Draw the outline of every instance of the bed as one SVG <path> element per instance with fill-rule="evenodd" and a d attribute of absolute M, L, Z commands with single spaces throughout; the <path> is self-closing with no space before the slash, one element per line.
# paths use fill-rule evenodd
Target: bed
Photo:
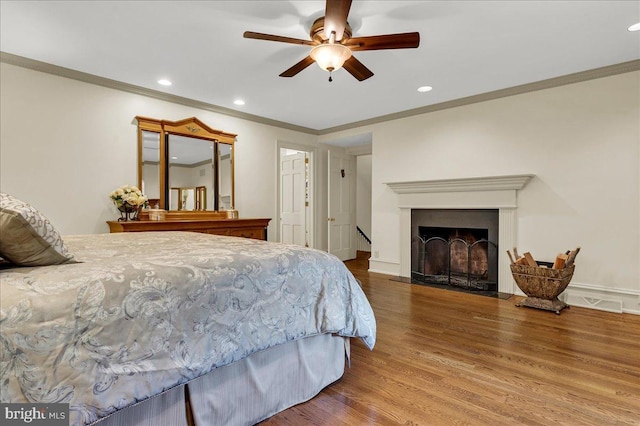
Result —
<path fill-rule="evenodd" d="M 309 399 L 343 374 L 351 337 L 358 337 L 371 350 L 375 344 L 376 328 L 374 314 L 357 281 L 339 259 L 319 250 L 249 239 L 184 232 L 147 232 L 65 236 L 62 263 L 43 266 L 5 266 L 0 272 L 0 397 L 2 403 L 68 403 L 70 425 L 221 425 L 254 424 L 286 408 Z M 8 258 L 6 223 L 0 218 L 0 254 Z"/>

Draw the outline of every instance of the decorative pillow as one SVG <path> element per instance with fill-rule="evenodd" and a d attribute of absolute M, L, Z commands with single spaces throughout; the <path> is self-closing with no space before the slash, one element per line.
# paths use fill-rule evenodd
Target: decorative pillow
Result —
<path fill-rule="evenodd" d="M 8 194 L 0 193 L 0 256 L 17 265 L 24 266 L 41 266 L 75 262 L 73 255 L 67 250 L 59 233 L 45 216 L 30 205 Z"/>

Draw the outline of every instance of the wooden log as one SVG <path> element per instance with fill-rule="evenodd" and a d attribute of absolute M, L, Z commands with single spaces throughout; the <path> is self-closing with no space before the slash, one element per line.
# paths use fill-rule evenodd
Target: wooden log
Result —
<path fill-rule="evenodd" d="M 518 265 L 527 265 L 528 263 L 525 257 L 519 257 L 515 263 Z"/>
<path fill-rule="evenodd" d="M 528 252 L 524 253 L 524 258 L 525 258 L 528 265 L 531 266 L 538 266 L 538 264 L 530 253 L 531 252 Z"/>
<path fill-rule="evenodd" d="M 574 264 L 575 259 L 581 248 L 582 247 L 577 247 L 576 249 L 570 252 L 566 261 L 565 266 L 568 267 Z"/>
<path fill-rule="evenodd" d="M 553 269 L 561 269 L 565 267 L 566 262 L 568 258 L 568 255 L 563 253 L 559 253 L 561 254 L 558 254 L 553 265 Z"/>
<path fill-rule="evenodd" d="M 508 250 L 506 251 L 510 259 L 511 263 L 512 264 L 516 263 L 515 262 L 513 257 L 510 251 Z"/>
<path fill-rule="evenodd" d="M 516 258 L 517 259 L 521 258 L 520 257 L 520 255 L 519 255 L 516 247 L 513 247 L 513 251 Z"/>

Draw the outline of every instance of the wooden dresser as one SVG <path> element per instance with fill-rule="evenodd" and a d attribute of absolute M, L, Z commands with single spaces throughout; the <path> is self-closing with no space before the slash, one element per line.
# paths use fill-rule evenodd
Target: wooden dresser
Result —
<path fill-rule="evenodd" d="M 107 222 L 111 233 L 124 232 L 176 231 L 187 231 L 258 239 L 263 240 L 267 240 L 267 227 L 271 219 L 267 218 L 237 219 L 190 219 L 148 220 L 130 221 L 126 222 L 110 221 Z"/>

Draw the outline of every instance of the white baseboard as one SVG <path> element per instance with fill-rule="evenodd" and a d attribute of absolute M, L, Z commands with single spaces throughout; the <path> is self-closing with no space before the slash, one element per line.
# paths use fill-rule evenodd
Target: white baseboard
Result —
<path fill-rule="evenodd" d="M 399 261 L 395 260 L 386 260 L 378 258 L 379 259 L 369 258 L 369 267 L 368 271 L 371 272 L 389 275 L 394 276 L 400 276 L 400 265 Z"/>
<path fill-rule="evenodd" d="M 640 315 L 640 290 L 614 288 L 582 283 L 572 282 L 560 297 L 564 302 L 570 305 L 618 313 L 627 313 Z"/>
<path fill-rule="evenodd" d="M 616 313 L 626 313 L 640 315 L 640 290 L 614 288 L 582 283 L 571 282 L 565 291 L 561 294 L 559 298 L 566 303 L 572 306 L 576 306 Z M 400 265 L 398 261 L 369 258 L 369 272 L 384 274 L 392 276 L 400 276 Z M 525 296 L 525 294 L 514 283 L 515 295 Z"/>

